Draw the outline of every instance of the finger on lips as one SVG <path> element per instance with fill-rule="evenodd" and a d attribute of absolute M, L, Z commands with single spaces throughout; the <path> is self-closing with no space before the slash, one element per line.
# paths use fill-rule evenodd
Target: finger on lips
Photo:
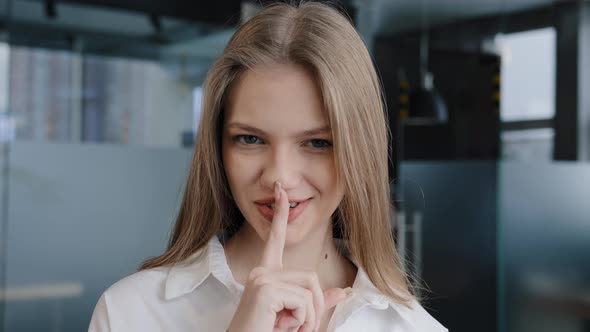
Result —
<path fill-rule="evenodd" d="M 282 269 L 282 258 L 284 250 L 288 215 L 288 198 L 286 193 L 282 188 L 280 182 L 275 182 L 275 212 L 268 237 L 263 254 L 261 266 L 269 268 Z"/>
<path fill-rule="evenodd" d="M 284 307 L 289 310 L 297 322 L 295 326 L 301 326 L 300 331 L 312 331 L 319 327 L 320 316 L 325 309 L 324 293 L 321 288 L 316 274 L 308 271 L 283 271 L 282 259 L 285 245 L 288 222 L 289 206 L 287 193 L 282 188 L 281 183 L 277 181 L 274 188 L 275 200 L 275 211 L 269 234 L 262 255 L 261 268 L 257 273 L 272 275 L 271 279 L 280 282 L 280 287 L 286 297 L 284 301 Z M 283 315 L 278 319 L 277 324 L 294 324 L 293 320 L 288 318 L 288 315 Z M 292 287 L 294 283 L 299 287 Z"/>

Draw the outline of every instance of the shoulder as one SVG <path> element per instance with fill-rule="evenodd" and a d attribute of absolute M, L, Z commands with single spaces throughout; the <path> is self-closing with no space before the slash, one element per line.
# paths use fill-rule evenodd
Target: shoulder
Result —
<path fill-rule="evenodd" d="M 118 330 L 125 330 L 126 328 L 120 329 L 127 323 L 134 321 L 134 317 L 145 317 L 144 308 L 162 302 L 164 297 L 164 286 L 169 267 L 159 267 L 134 273 L 118 281 L 108 288 L 100 297 L 94 309 L 90 324 L 89 331 L 94 332 L 98 332 Z"/>
<path fill-rule="evenodd" d="M 170 297 L 168 293 L 176 293 L 189 289 L 193 289 L 197 282 L 202 282 L 209 274 L 208 262 L 204 259 L 203 250 L 199 250 L 184 260 L 176 263 L 171 263 L 163 266 L 139 271 L 125 277 L 115 283 L 104 292 L 103 296 L 109 305 L 130 304 L 131 301 L 141 301 L 141 303 L 154 303 L 163 304 Z"/>
<path fill-rule="evenodd" d="M 354 306 L 349 311 L 345 302 L 343 309 L 345 315 L 337 315 L 337 321 L 342 321 L 342 325 L 337 330 L 343 332 L 364 331 L 362 330 L 376 331 L 403 332 L 448 332 L 448 330 L 434 318 L 417 302 L 412 302 L 409 306 L 389 300 L 389 304 L 377 302 L 365 305 L 359 302 L 360 310 L 355 310 Z M 347 303 L 356 303 L 352 300 Z"/>
<path fill-rule="evenodd" d="M 106 290 L 103 295 L 110 300 L 110 303 L 122 301 L 129 301 L 134 299 L 147 297 L 156 299 L 158 298 L 162 299 L 164 295 L 164 288 L 166 280 L 170 267 L 165 266 L 161 267 L 139 271 L 123 278 L 115 283 Z"/>
<path fill-rule="evenodd" d="M 427 311 L 424 308 L 421 304 L 416 301 L 411 301 L 410 308 L 404 307 L 406 310 L 398 308 L 401 304 L 394 305 L 395 309 L 397 309 L 400 313 L 400 315 L 404 316 L 413 327 L 415 331 L 421 331 L 444 332 L 449 330 L 440 323 Z"/>

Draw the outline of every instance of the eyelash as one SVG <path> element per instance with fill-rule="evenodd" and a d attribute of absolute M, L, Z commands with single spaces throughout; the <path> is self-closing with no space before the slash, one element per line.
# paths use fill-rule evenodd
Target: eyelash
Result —
<path fill-rule="evenodd" d="M 232 141 L 233 141 L 246 145 L 253 145 L 257 143 L 246 143 L 241 139 L 244 138 L 255 138 L 259 140 L 261 139 L 256 136 L 252 135 L 237 135 L 232 137 Z M 307 141 L 308 142 L 317 141 L 325 143 L 325 145 L 321 147 L 314 147 L 314 149 L 319 150 L 325 150 L 331 147 L 332 147 L 332 142 L 328 140 L 320 139 L 312 139 Z"/>

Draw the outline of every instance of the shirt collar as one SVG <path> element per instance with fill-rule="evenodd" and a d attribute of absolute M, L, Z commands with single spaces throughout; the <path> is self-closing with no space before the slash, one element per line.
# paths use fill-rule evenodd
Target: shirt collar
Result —
<path fill-rule="evenodd" d="M 211 274 L 220 281 L 233 292 L 241 292 L 244 286 L 237 283 L 233 277 L 231 270 L 229 268 L 223 247 L 217 236 L 213 236 L 208 244 L 181 262 L 174 264 L 170 269 L 167 276 L 165 286 L 165 298 L 168 300 L 187 294 L 199 287 Z"/>
<path fill-rule="evenodd" d="M 172 265 L 168 273 L 165 284 L 165 299 L 170 300 L 190 293 L 198 287 L 211 275 L 212 275 L 221 282 L 233 293 L 240 294 L 243 290 L 244 286 L 236 282 L 228 265 L 223 246 L 217 236 L 213 236 L 206 246 L 202 248 L 181 262 Z M 396 302 L 381 293 L 373 284 L 364 270 L 364 269 L 354 262 L 358 269 L 357 275 L 352 287 L 353 293 L 357 297 L 358 301 L 354 302 L 358 306 L 369 305 L 376 309 L 384 310 L 392 306 L 403 319 L 412 324 L 412 310 L 403 305 Z"/>
<path fill-rule="evenodd" d="M 357 268 L 357 275 L 352 287 L 353 293 L 357 295 L 361 300 L 357 302 L 357 306 L 369 305 L 373 308 L 381 310 L 385 310 L 391 307 L 398 313 L 400 317 L 413 326 L 414 319 L 412 318 L 413 310 L 393 300 L 386 296 L 372 283 L 364 269 L 352 259 L 346 251 L 343 251 L 346 255 Z M 417 303 L 413 300 L 410 306 L 414 307 Z"/>

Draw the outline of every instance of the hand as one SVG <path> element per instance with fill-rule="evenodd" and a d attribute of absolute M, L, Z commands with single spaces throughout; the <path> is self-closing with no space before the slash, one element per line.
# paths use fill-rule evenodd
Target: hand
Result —
<path fill-rule="evenodd" d="M 288 222 L 289 205 L 287 195 L 278 182 L 275 186 L 275 200 L 274 215 L 270 232 L 263 253 L 260 265 L 251 271 L 247 280 L 244 291 L 237 309 L 231 322 L 228 331 L 232 332 L 245 331 L 285 331 L 310 332 L 319 329 L 321 315 L 347 297 L 347 291 L 340 288 L 333 288 L 322 291 L 317 274 L 311 271 L 283 270 L 282 261 Z"/>

